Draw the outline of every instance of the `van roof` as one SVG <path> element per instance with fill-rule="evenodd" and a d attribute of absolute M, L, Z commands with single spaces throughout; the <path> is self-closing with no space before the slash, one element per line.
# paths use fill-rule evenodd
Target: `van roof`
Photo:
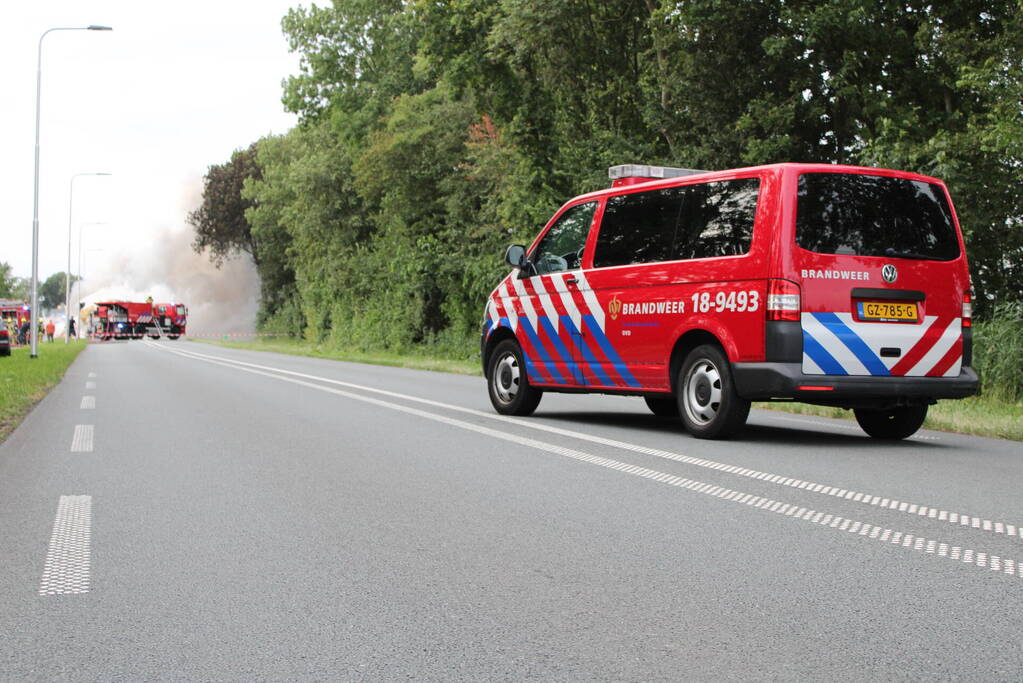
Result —
<path fill-rule="evenodd" d="M 821 163 L 806 163 L 784 162 L 780 163 L 713 171 L 693 171 L 674 177 L 656 178 L 628 185 L 624 184 L 601 189 L 574 197 L 564 204 L 574 203 L 580 200 L 598 199 L 606 196 L 642 190 L 676 186 L 696 181 L 712 180 L 716 178 L 729 178 L 738 174 L 747 174 L 766 171 L 773 171 L 850 173 L 892 176 L 932 183 L 945 184 L 940 179 L 913 172 L 885 168 Z M 635 168 L 643 168 L 639 165 L 629 165 Z"/>

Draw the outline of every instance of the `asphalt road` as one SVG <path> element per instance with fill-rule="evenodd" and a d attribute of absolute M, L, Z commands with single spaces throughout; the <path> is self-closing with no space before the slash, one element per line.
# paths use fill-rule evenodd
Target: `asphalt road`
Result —
<path fill-rule="evenodd" d="M 531 419 L 502 418 L 490 410 L 483 379 L 234 350 L 180 341 L 115 343 L 87 348 L 60 384 L 0 447 L 0 680 L 76 680 L 1020 680 L 1023 676 L 1023 444 L 929 432 L 895 445 L 871 441 L 853 423 L 755 411 L 741 441 L 709 442 L 688 438 L 674 421 L 651 416 L 640 398 L 547 395 Z"/>

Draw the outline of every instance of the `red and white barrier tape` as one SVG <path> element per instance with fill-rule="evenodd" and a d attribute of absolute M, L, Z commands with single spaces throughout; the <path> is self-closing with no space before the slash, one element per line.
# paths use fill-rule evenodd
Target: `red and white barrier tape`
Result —
<path fill-rule="evenodd" d="M 268 333 L 250 332 L 228 333 L 199 332 L 197 333 L 189 332 L 184 336 L 200 338 L 236 338 L 240 337 L 244 338 L 257 337 L 281 337 L 296 336 L 283 333 Z"/>
<path fill-rule="evenodd" d="M 181 338 L 196 338 L 219 339 L 245 338 L 264 337 L 285 337 L 296 336 L 283 333 L 218 333 L 200 332 L 198 333 L 188 332 L 180 335 Z M 112 339 L 117 335 L 109 334 L 95 334 L 88 337 L 93 341 L 104 341 Z M 146 334 L 144 335 L 123 335 L 129 339 L 141 339 L 152 335 Z M 168 336 L 165 331 L 164 336 Z"/>

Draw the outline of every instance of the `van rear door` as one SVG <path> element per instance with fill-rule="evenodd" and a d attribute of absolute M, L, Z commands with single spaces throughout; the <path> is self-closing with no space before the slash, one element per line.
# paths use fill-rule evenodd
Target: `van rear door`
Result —
<path fill-rule="evenodd" d="M 911 174 L 889 174 L 872 169 L 868 172 L 803 172 L 797 177 L 794 271 L 787 276 L 801 286 L 803 346 L 802 369 L 805 374 L 895 376 L 959 376 L 964 351 L 962 327 L 963 300 L 969 289 L 968 271 L 957 224 L 943 183 Z"/>

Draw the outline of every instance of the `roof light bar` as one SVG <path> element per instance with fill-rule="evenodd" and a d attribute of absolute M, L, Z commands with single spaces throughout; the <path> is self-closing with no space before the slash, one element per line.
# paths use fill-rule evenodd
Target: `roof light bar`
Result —
<path fill-rule="evenodd" d="M 640 178 L 659 179 L 679 177 L 704 173 L 708 171 L 691 169 L 658 166 L 635 164 L 623 164 L 609 167 L 608 171 L 609 179 L 614 180 L 625 178 Z"/>

